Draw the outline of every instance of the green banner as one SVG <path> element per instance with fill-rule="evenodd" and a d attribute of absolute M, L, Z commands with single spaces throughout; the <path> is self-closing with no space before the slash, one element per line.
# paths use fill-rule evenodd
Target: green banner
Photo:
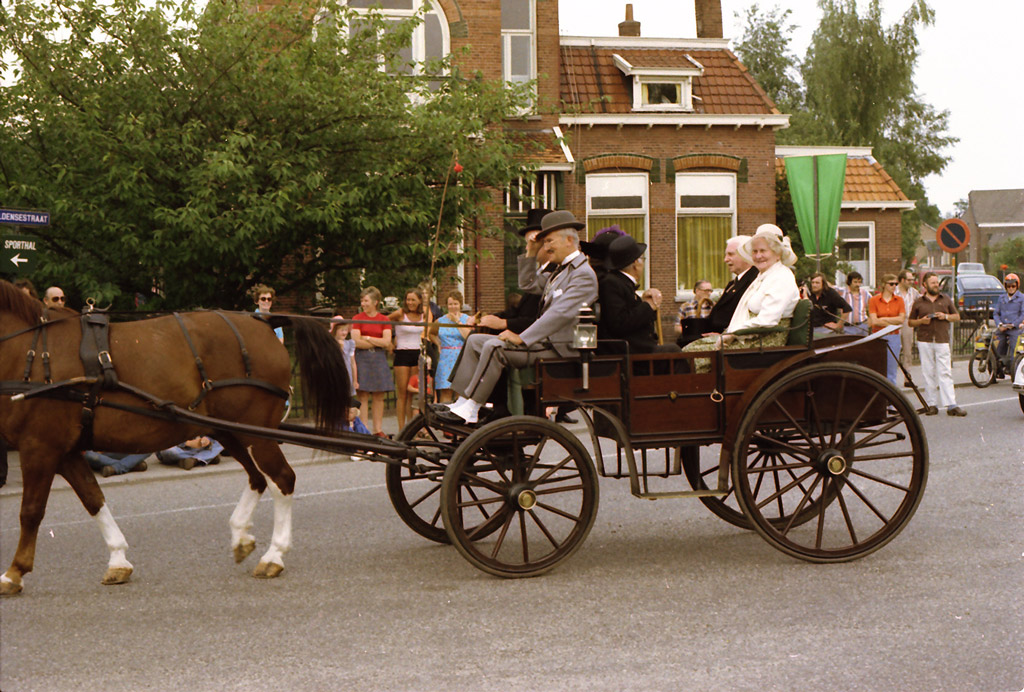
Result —
<path fill-rule="evenodd" d="M 834 248 L 844 187 L 847 154 L 789 157 L 784 159 L 788 182 L 801 239 L 808 257 L 824 257 L 830 255 Z"/>

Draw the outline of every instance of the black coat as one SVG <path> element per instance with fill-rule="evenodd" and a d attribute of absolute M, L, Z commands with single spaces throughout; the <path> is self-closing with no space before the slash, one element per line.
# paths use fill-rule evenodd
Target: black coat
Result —
<path fill-rule="evenodd" d="M 728 283 L 718 301 L 712 309 L 708 318 L 712 332 L 723 333 L 729 325 L 741 297 L 757 276 L 758 272 L 757 267 L 750 267 L 746 272 Z"/>
<path fill-rule="evenodd" d="M 658 344 L 655 324 L 656 312 L 651 306 L 636 295 L 634 282 L 620 271 L 609 271 L 599 281 L 600 318 L 598 326 L 598 340 L 623 340 L 629 343 L 630 353 L 652 353 Z M 599 344 L 598 353 L 621 353 L 625 350 L 621 344 Z"/>
<path fill-rule="evenodd" d="M 524 293 L 516 307 L 497 313 L 497 316 L 506 321 L 506 328 L 514 333 L 519 334 L 536 321 L 538 316 L 541 303 L 541 294 Z"/>

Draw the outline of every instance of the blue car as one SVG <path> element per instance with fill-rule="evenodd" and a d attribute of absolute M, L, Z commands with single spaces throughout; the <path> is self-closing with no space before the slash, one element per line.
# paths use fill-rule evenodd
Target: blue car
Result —
<path fill-rule="evenodd" d="M 958 274 L 956 278 L 956 292 L 955 301 L 959 312 L 982 313 L 986 318 L 991 316 L 992 309 L 999 297 L 1005 294 L 1004 286 L 996 277 L 985 274 L 975 274 Z M 953 295 L 950 287 L 951 275 L 941 278 L 940 289 L 948 295 Z"/>

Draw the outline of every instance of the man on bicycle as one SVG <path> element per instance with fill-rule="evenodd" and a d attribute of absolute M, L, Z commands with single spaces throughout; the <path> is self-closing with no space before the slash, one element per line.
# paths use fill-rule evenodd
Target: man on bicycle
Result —
<path fill-rule="evenodd" d="M 995 339 L 997 343 L 996 352 L 1005 365 L 1005 369 L 1008 373 L 1012 366 L 1013 348 L 1019 335 L 1024 327 L 1024 294 L 1019 293 L 1019 277 L 1014 273 L 1009 273 L 1004 279 L 1004 286 L 1006 290 L 1006 295 L 999 298 L 993 310 L 993 317 L 996 327 Z"/>

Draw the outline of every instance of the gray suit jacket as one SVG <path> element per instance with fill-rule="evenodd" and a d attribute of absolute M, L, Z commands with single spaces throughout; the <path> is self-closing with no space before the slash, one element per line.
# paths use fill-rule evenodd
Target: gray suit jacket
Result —
<path fill-rule="evenodd" d="M 537 272 L 536 258 L 521 256 L 518 261 L 519 287 L 526 292 L 542 294 L 541 304 L 537 320 L 520 334 L 526 346 L 531 347 L 549 345 L 563 357 L 574 355 L 576 351 L 571 348 L 573 333 L 580 308 L 585 304 L 593 304 L 598 294 L 598 282 L 594 271 L 590 266 L 585 255 L 581 253 L 551 279 L 548 274 Z"/>

